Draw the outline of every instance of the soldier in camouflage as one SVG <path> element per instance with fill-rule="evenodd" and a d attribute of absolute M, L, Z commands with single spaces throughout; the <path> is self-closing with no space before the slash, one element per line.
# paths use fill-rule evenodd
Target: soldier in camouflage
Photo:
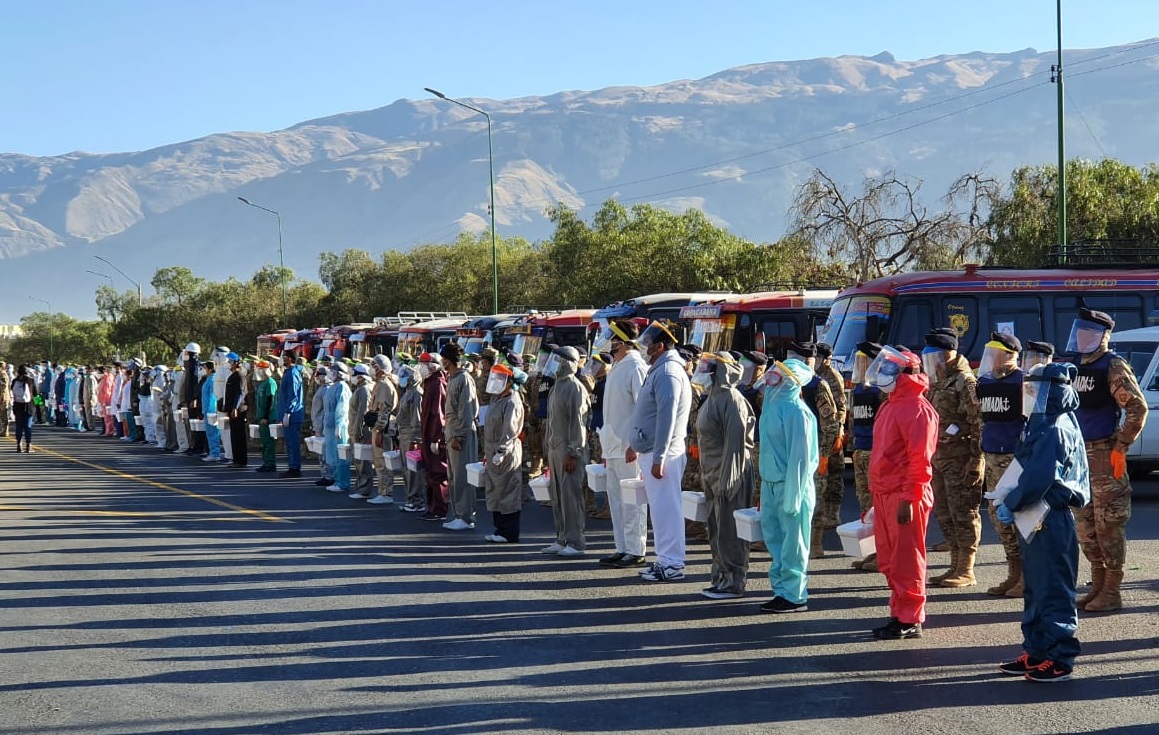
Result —
<path fill-rule="evenodd" d="M 842 427 L 838 419 L 837 402 L 829 385 L 820 375 L 814 374 L 811 380 L 802 387 L 801 398 L 816 417 L 819 439 L 818 447 L 823 448 L 814 480 L 815 492 L 819 493 L 827 481 L 830 450 L 836 446 Z M 824 513 L 814 512 L 812 522 L 810 545 L 810 559 L 824 558 L 822 538 L 825 527 Z M 816 364 L 817 346 L 810 342 L 793 342 L 787 353 L 788 359 L 801 360 L 812 370 Z"/>
<path fill-rule="evenodd" d="M 844 490 L 844 431 L 847 420 L 847 406 L 844 380 L 841 374 L 832 364 L 832 347 L 824 343 L 817 343 L 818 364 L 815 371 L 828 385 L 833 396 L 837 415 L 839 430 L 837 441 L 830 449 L 827 471 L 824 484 L 818 485 L 818 507 L 814 514 L 820 512 L 823 529 L 835 529 L 840 523 L 840 508 Z M 823 454 L 827 451 L 822 447 Z"/>
<path fill-rule="evenodd" d="M 707 394 L 693 386 L 686 440 L 686 461 L 685 470 L 681 480 L 681 491 L 704 492 L 701 473 L 699 441 L 697 431 L 697 423 L 700 407 Z M 685 362 L 686 371 L 691 380 L 699 360 L 700 350 L 695 345 L 685 344 L 678 347 L 677 352 Z M 708 542 L 707 523 L 685 519 L 685 541 Z"/>
<path fill-rule="evenodd" d="M 1148 408 L 1129 363 L 1109 349 L 1108 344 L 1115 323 L 1109 314 L 1082 308 L 1073 325 L 1067 351 L 1073 355 L 1079 372 L 1074 384 L 1080 402 L 1077 417 L 1084 438 L 1090 471 L 1092 502 L 1075 512 L 1079 543 L 1092 568 L 1092 584 L 1088 594 L 1077 601 L 1077 607 L 1088 612 L 1110 612 L 1122 608 L 1120 588 L 1126 559 L 1126 526 L 1131 514 L 1131 487 L 1126 467 L 1126 453 L 1141 432 L 1147 418 Z M 1126 414 L 1120 426 L 1120 412 Z"/>
<path fill-rule="evenodd" d="M 922 354 L 923 367 L 930 377 L 929 399 L 939 417 L 937 446 L 933 459 L 933 490 L 936 516 L 951 550 L 951 566 L 946 572 L 931 579 L 931 583 L 953 588 L 975 585 L 974 565 L 981 534 L 980 504 L 982 499 L 984 466 L 981 444 L 982 429 L 980 407 L 976 392 L 976 379 L 966 358 L 957 352 L 958 335 L 952 328 L 938 328 L 925 336 L 927 346 Z"/>
<path fill-rule="evenodd" d="M 525 415 L 525 431 L 524 454 L 528 471 L 528 478 L 533 479 L 543 474 L 545 467 L 544 442 L 544 426 L 547 416 L 547 401 L 551 385 L 551 379 L 542 377 L 537 367 L 545 362 L 549 352 L 545 344 L 541 349 L 537 359 L 531 367 L 531 376 L 527 383 L 526 391 L 527 411 Z"/>
<path fill-rule="evenodd" d="M 881 351 L 881 346 L 867 341 L 857 344 L 852 373 L 853 388 L 851 395 L 847 435 L 851 437 L 855 485 L 860 512 L 863 518 L 872 507 L 872 496 L 869 486 L 869 467 L 873 444 L 873 429 L 878 410 L 886 397 L 880 388 L 870 384 L 867 378 L 867 372 L 872 361 Z M 875 552 L 851 563 L 853 568 L 871 572 L 879 571 Z"/>

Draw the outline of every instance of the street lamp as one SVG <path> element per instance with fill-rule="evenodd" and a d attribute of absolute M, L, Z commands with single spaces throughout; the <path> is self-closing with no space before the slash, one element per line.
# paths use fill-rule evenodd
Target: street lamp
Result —
<path fill-rule="evenodd" d="M 283 246 L 282 222 L 279 212 L 254 203 L 244 197 L 238 196 L 238 200 L 248 206 L 256 208 L 274 215 L 277 219 L 279 259 L 283 308 L 283 327 L 287 326 L 288 322 L 287 309 L 287 303 Z"/>
<path fill-rule="evenodd" d="M 118 268 L 115 264 L 100 256 L 94 254 L 93 257 L 110 266 L 130 282 L 136 286 L 138 292 L 139 302 L 139 306 L 143 306 L 143 297 L 141 285 Z"/>
<path fill-rule="evenodd" d="M 113 283 L 112 277 L 106 274 L 86 269 L 86 272 L 101 277 L 108 279 L 111 287 Z"/>
<path fill-rule="evenodd" d="M 33 300 L 47 305 L 49 319 L 48 323 L 49 337 L 49 352 L 48 357 L 50 361 L 52 358 L 53 349 L 52 347 L 53 339 L 52 316 L 53 312 L 51 303 L 49 301 L 29 295 L 29 298 Z"/>
<path fill-rule="evenodd" d="M 452 103 L 480 114 L 485 117 L 487 124 L 489 167 L 491 235 L 492 247 L 493 313 L 499 313 L 496 227 L 495 220 L 495 195 L 494 162 L 492 140 L 492 127 L 490 115 L 481 109 L 449 97 L 434 89 L 427 87 L 423 90 L 438 98 Z"/>

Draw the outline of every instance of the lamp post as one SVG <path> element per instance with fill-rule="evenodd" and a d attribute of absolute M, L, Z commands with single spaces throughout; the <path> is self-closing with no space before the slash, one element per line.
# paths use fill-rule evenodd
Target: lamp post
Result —
<path fill-rule="evenodd" d="M 1058 44 L 1057 53 L 1057 64 L 1054 70 L 1054 80 L 1057 84 L 1058 148 L 1057 228 L 1058 232 L 1061 261 L 1064 265 L 1067 261 L 1068 241 L 1066 195 L 1065 148 L 1064 96 L 1063 77 L 1063 56 L 1061 10 L 1062 0 L 1057 0 L 1056 7 L 1057 33 Z"/>
<path fill-rule="evenodd" d="M 126 274 L 113 263 L 102 257 L 94 254 L 93 257 L 110 266 L 130 282 L 137 287 L 139 302 L 139 306 L 143 306 L 143 299 L 142 288 L 140 284 Z"/>
<path fill-rule="evenodd" d="M 48 357 L 51 361 L 53 350 L 53 339 L 52 316 L 53 311 L 51 303 L 49 301 L 35 297 L 30 295 L 29 298 L 35 301 L 45 304 L 48 308 L 48 312 L 49 320 L 48 324 L 49 336 L 49 352 Z"/>
<path fill-rule="evenodd" d="M 283 327 L 287 326 L 288 322 L 287 309 L 287 302 L 283 247 L 282 221 L 279 212 L 254 203 L 244 197 L 238 196 L 238 200 L 244 204 L 258 209 L 274 215 L 277 221 L 278 237 L 279 261 L 283 308 Z"/>
<path fill-rule="evenodd" d="M 427 87 L 423 90 L 439 98 L 475 112 L 484 116 L 487 123 L 489 166 L 490 203 L 491 236 L 492 246 L 492 289 L 493 313 L 499 314 L 497 253 L 497 239 L 495 217 L 495 196 L 494 163 L 492 139 L 492 127 L 490 115 L 481 109 L 449 97 L 434 89 Z"/>
<path fill-rule="evenodd" d="M 113 283 L 112 277 L 106 274 L 86 269 L 86 272 L 101 277 L 108 279 L 111 287 Z"/>

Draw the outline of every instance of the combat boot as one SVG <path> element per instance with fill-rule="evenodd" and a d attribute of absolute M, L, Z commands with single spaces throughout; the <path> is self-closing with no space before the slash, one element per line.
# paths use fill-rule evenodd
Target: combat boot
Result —
<path fill-rule="evenodd" d="M 1019 591 L 1017 596 L 1021 596 L 1022 586 L 1021 579 L 1022 575 L 1021 560 L 1008 560 L 1008 574 L 1006 579 L 1001 583 L 987 590 L 987 594 L 993 596 L 1009 596 L 1013 597 L 1016 595 L 1008 595 L 1008 592 L 1017 585 Z"/>
<path fill-rule="evenodd" d="M 809 558 L 812 559 L 819 559 L 824 558 L 824 552 L 820 529 L 814 529 L 814 533 L 811 539 Z"/>
<path fill-rule="evenodd" d="M 943 579 L 938 586 L 949 588 L 957 588 L 976 585 L 976 579 L 973 571 L 975 559 L 975 554 L 962 552 L 958 558 L 959 563 L 955 567 L 955 573 Z"/>
<path fill-rule="evenodd" d="M 949 568 L 941 574 L 930 577 L 929 584 L 937 586 L 946 579 L 954 575 L 957 571 L 959 556 L 959 552 L 954 548 L 950 548 L 951 558 L 951 562 Z"/>
<path fill-rule="evenodd" d="M 1006 591 L 1005 596 L 1009 598 L 1022 598 L 1024 595 L 1024 579 L 1021 575 L 1016 583 L 1016 584 Z"/>
<path fill-rule="evenodd" d="M 1107 569 L 1105 573 L 1104 583 L 1098 595 L 1083 608 L 1087 612 L 1109 612 L 1120 609 L 1122 605 L 1120 590 L 1123 574 L 1122 570 L 1113 570 Z"/>
<path fill-rule="evenodd" d="M 1103 567 L 1092 567 L 1092 580 L 1087 594 L 1076 600 L 1076 608 L 1080 610 L 1085 610 L 1086 605 L 1098 597 L 1104 585 L 1107 570 Z"/>

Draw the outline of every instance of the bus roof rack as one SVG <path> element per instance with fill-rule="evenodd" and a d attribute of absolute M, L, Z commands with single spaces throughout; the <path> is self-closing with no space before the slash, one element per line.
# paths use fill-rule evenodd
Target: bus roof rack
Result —
<path fill-rule="evenodd" d="M 1136 239 L 1085 239 L 1072 242 L 1064 248 L 1057 244 L 1051 245 L 1047 252 L 1045 268 L 1081 266 L 1092 267 L 1113 267 L 1151 265 L 1159 264 L 1159 245 L 1145 244 Z"/>
<path fill-rule="evenodd" d="M 756 284 L 748 293 L 783 291 L 784 292 L 803 292 L 809 290 L 839 290 L 846 287 L 848 283 L 805 283 L 783 282 L 768 282 Z"/>

